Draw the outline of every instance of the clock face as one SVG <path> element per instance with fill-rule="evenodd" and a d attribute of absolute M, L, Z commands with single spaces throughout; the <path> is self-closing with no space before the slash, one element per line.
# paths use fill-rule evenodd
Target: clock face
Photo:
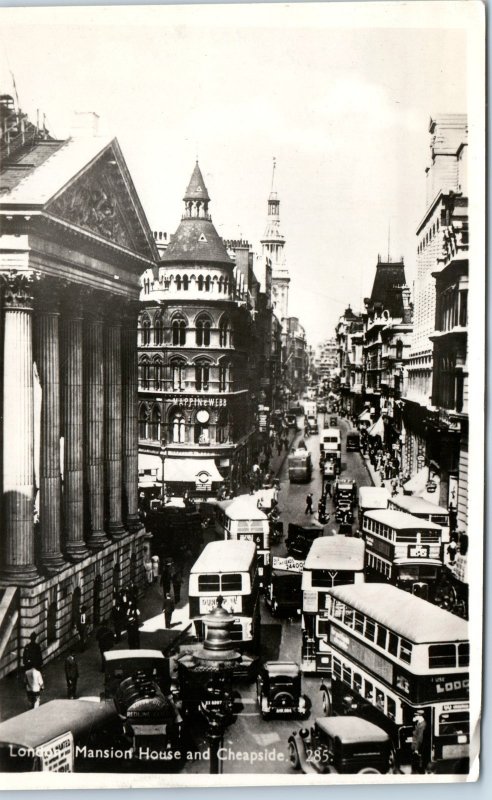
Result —
<path fill-rule="evenodd" d="M 203 424 L 207 422 L 208 422 L 210 417 L 209 412 L 204 409 L 197 411 L 197 413 L 196 418 L 198 422 Z"/>

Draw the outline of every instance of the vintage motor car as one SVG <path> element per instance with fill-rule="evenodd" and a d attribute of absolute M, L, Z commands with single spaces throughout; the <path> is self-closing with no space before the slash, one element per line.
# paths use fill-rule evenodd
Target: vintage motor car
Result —
<path fill-rule="evenodd" d="M 303 719 L 309 716 L 310 702 L 308 698 L 302 694 L 301 679 L 301 671 L 298 663 L 287 661 L 268 661 L 262 665 L 257 678 L 257 698 L 262 718 L 266 720 L 278 716 L 297 716 Z"/>
<path fill-rule="evenodd" d="M 307 424 L 309 428 L 310 433 L 313 434 L 317 434 L 319 431 L 317 417 L 312 415 L 308 415 L 307 420 Z"/>
<path fill-rule="evenodd" d="M 289 616 L 300 616 L 302 607 L 302 596 L 301 583 L 303 562 L 292 559 L 273 556 L 273 563 L 265 593 L 265 602 L 269 606 L 272 616 L 283 614 Z M 293 565 L 301 571 L 290 571 Z M 281 566 L 277 567 L 278 562 Z"/>
<path fill-rule="evenodd" d="M 355 504 L 357 497 L 357 485 L 354 480 L 348 477 L 342 479 L 338 478 L 334 485 L 333 499 L 336 505 L 343 503 Z"/>
<path fill-rule="evenodd" d="M 304 729 L 293 733 L 288 740 L 288 747 L 290 763 L 295 770 L 301 770 L 305 773 L 376 774 L 385 774 L 393 769 L 393 756 L 390 736 L 378 726 L 362 718 L 355 716 L 341 716 L 339 717 L 318 717 L 310 730 Z"/>
<path fill-rule="evenodd" d="M 324 526 L 313 521 L 310 525 L 304 526 L 300 526 L 293 523 L 289 523 L 286 544 L 288 555 L 299 560 L 305 560 L 312 544 L 315 539 L 324 534 Z"/>

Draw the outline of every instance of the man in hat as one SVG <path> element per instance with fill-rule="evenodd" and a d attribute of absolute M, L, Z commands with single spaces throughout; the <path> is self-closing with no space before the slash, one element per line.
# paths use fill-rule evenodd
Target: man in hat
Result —
<path fill-rule="evenodd" d="M 163 603 L 163 612 L 165 620 L 165 627 L 170 629 L 171 625 L 172 615 L 175 608 L 175 604 L 170 594 L 171 593 L 166 593 Z"/>
<path fill-rule="evenodd" d="M 24 649 L 23 656 L 23 664 L 26 669 L 28 663 L 33 666 L 38 670 L 41 670 L 43 663 L 41 648 L 37 641 L 37 634 L 33 632 L 30 636 L 30 640 Z"/>
<path fill-rule="evenodd" d="M 65 671 L 67 687 L 67 697 L 70 699 L 75 699 L 76 695 L 76 691 L 79 674 L 78 665 L 74 654 L 70 652 L 65 661 Z"/>
<path fill-rule="evenodd" d="M 425 720 L 423 709 L 415 709 L 415 713 L 413 718 L 414 726 L 412 737 L 411 749 L 412 755 L 411 765 L 413 774 L 421 774 L 424 772 L 423 755 L 423 741 L 427 724 Z"/>

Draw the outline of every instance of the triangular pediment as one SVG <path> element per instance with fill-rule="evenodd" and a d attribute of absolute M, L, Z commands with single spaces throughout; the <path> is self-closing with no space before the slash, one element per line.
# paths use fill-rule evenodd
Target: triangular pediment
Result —
<path fill-rule="evenodd" d="M 153 260 L 157 257 L 152 234 L 117 142 L 114 140 L 81 170 L 76 173 L 70 180 L 44 207 L 47 212 L 86 231 L 96 234 L 111 242 Z"/>

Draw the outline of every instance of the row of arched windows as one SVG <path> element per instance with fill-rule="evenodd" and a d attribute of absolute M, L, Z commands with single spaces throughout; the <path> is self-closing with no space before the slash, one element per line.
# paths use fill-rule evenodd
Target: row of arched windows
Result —
<path fill-rule="evenodd" d="M 430 227 L 418 246 L 417 251 L 420 254 L 424 249 L 432 240 L 438 232 L 440 228 L 440 223 L 438 218 L 437 221 Z"/>
<path fill-rule="evenodd" d="M 152 325 L 150 317 L 146 313 L 142 315 L 140 327 L 140 338 L 142 346 L 160 346 L 164 344 L 164 333 L 165 327 L 162 313 L 158 312 L 154 317 L 153 334 L 152 338 Z M 188 321 L 182 314 L 176 314 L 171 323 L 171 344 L 176 347 L 185 346 L 189 341 L 187 337 L 189 332 Z M 195 345 L 199 347 L 209 347 L 211 343 L 212 319 L 204 312 L 197 319 L 195 323 Z M 219 333 L 219 347 L 232 347 L 232 328 L 228 317 L 224 316 L 220 321 L 218 329 Z"/>
<path fill-rule="evenodd" d="M 139 408 L 139 438 L 159 442 L 164 439 L 170 443 L 184 443 L 207 444 L 211 441 L 218 443 L 223 443 L 229 440 L 231 432 L 230 418 L 228 409 L 222 409 L 215 425 L 204 423 L 189 419 L 183 409 L 179 407 L 172 408 L 169 414 L 167 425 L 162 419 L 161 407 L 156 403 L 151 407 L 146 403 L 142 403 Z"/>
<path fill-rule="evenodd" d="M 186 274 L 182 275 L 180 274 L 174 275 L 161 275 L 159 283 L 163 284 L 165 289 L 171 290 L 171 283 L 175 291 L 188 291 L 195 286 L 198 291 L 211 292 L 215 287 L 218 294 L 228 295 L 234 285 L 233 281 L 229 281 L 229 279 L 222 276 L 201 275 L 195 276 L 194 274 L 190 276 Z"/>
<path fill-rule="evenodd" d="M 217 365 L 204 358 L 199 357 L 191 363 L 181 358 L 172 358 L 168 364 L 166 373 L 166 366 L 161 355 L 157 355 L 151 359 L 148 355 L 144 355 L 139 358 L 138 370 L 139 384 L 139 389 L 169 390 L 178 391 L 188 388 L 194 388 L 198 391 L 209 391 L 216 383 L 216 390 L 223 392 L 232 391 L 232 369 L 230 363 L 222 361 Z"/>

